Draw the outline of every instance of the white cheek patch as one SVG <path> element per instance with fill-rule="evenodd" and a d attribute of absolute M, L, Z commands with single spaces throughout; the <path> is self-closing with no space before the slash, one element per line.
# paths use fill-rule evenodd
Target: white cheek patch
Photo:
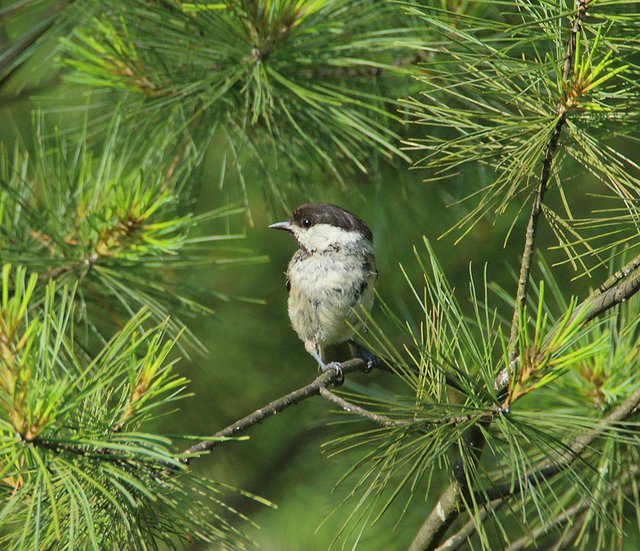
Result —
<path fill-rule="evenodd" d="M 344 247 L 353 246 L 364 238 L 358 232 L 345 230 L 328 224 L 318 224 L 306 230 L 300 229 L 295 232 L 296 238 L 303 247 L 308 250 L 323 250 L 336 245 Z"/>

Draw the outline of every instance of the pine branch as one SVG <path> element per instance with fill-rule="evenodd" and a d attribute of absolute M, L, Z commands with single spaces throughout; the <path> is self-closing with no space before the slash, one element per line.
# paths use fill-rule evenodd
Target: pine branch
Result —
<path fill-rule="evenodd" d="M 457 479 L 444 492 L 418 532 L 410 548 L 411 551 L 436 548 L 440 540 L 457 517 L 463 502 L 464 495 Z M 628 300 L 640 290 L 640 261 L 635 269 L 627 273 L 627 276 L 605 292 L 598 291 L 588 297 L 575 309 L 569 323 L 580 316 L 583 323 L 587 323 L 615 306 Z M 565 454 L 571 453 L 572 461 L 585 450 L 587 446 L 609 426 L 618 420 L 616 416 L 624 415 L 629 416 L 640 403 L 640 388 L 621 406 L 604 419 L 598 427 L 581 435 L 568 447 Z M 567 463 L 557 472 L 553 472 L 552 464 L 540 466 L 546 470 L 537 472 L 532 476 L 543 474 L 548 477 L 557 474 L 571 463 Z M 503 497 L 501 492 L 494 490 L 483 493 L 481 501 L 493 500 Z M 547 339 L 552 339 L 556 331 L 552 331 Z M 564 455 L 554 461 L 569 459 Z"/>
<path fill-rule="evenodd" d="M 505 550 L 510 551 L 518 551 L 528 548 L 532 542 L 548 533 L 553 528 L 572 521 L 574 521 L 580 529 L 583 523 L 573 520 L 592 505 L 592 500 L 584 500 L 570 507 L 545 524 L 539 527 L 510 544 Z M 507 492 L 504 496 L 499 497 L 486 503 L 480 511 L 477 519 L 470 519 L 462 528 L 439 547 L 435 551 L 453 551 L 463 545 L 476 530 L 477 525 L 487 519 L 491 512 L 495 512 L 507 502 L 505 498 L 514 495 Z M 612 485 L 610 492 L 626 485 L 625 494 L 635 491 L 636 486 L 631 482 L 631 478 L 636 477 L 638 473 L 638 468 L 634 468 L 622 479 Z M 568 537 L 562 537 L 567 543 L 571 543 L 574 538 Z"/>
<path fill-rule="evenodd" d="M 640 266 L 637 266 L 634 270 L 628 273 L 625 279 L 621 280 L 613 287 L 602 293 L 598 291 L 586 299 L 578 309 L 574 313 L 571 319 L 572 320 L 579 316 L 583 318 L 583 323 L 590 321 L 615 306 L 626 301 L 634 295 L 640 290 Z"/>
<path fill-rule="evenodd" d="M 341 377 L 337 370 L 331 368 L 318 376 L 314 381 L 271 402 L 214 434 L 212 439 L 202 441 L 192 446 L 183 452 L 182 462 L 188 464 L 196 455 L 214 450 L 219 443 L 218 438 L 231 437 L 276 414 L 291 406 L 295 405 L 306 399 L 321 393 L 321 389 L 326 389 L 330 386 L 338 386 Z M 342 362 L 342 370 L 344 375 L 358 372 L 365 372 L 368 364 L 360 358 Z"/>
<path fill-rule="evenodd" d="M 552 169 L 553 159 L 558 146 L 559 139 L 567 118 L 568 109 L 566 105 L 568 97 L 567 93 L 575 62 L 576 40 L 586 13 L 589 0 L 577 0 L 577 9 L 573 22 L 570 37 L 567 44 L 566 55 L 562 73 L 563 99 L 557 105 L 558 118 L 551 136 L 546 148 L 541 176 L 536 191 L 526 232 L 525 245 L 522 258 L 512 322 L 508 351 L 509 351 L 509 368 L 513 370 L 513 363 L 517 354 L 517 339 L 520 313 L 526 306 L 527 290 L 530 276 L 531 264 L 534 252 L 539 218 L 545 193 L 547 189 Z"/>
<path fill-rule="evenodd" d="M 93 252 L 80 259 L 74 259 L 69 262 L 56 267 L 38 275 L 39 281 L 45 281 L 56 278 L 70 272 L 80 269 L 84 269 L 89 270 L 98 263 L 101 258 L 109 254 L 109 249 L 111 244 L 111 240 L 115 237 L 121 239 L 130 237 L 140 228 L 142 221 L 128 215 L 127 219 L 120 217 L 115 225 L 103 229 L 102 234 L 96 243 Z M 175 165 L 171 171 L 175 170 Z"/>
<path fill-rule="evenodd" d="M 481 502 L 493 501 L 499 499 L 504 499 L 519 495 L 526 487 L 538 485 L 564 471 L 599 437 L 617 423 L 626 420 L 636 413 L 640 405 L 640 388 L 638 388 L 619 406 L 614 409 L 597 424 L 595 428 L 588 430 L 581 434 L 565 447 L 563 452 L 557 457 L 547 459 L 541 462 L 536 469 L 523 480 L 519 480 L 516 484 L 508 483 L 475 493 L 475 498 Z"/>
<path fill-rule="evenodd" d="M 637 269 L 640 265 L 640 255 L 638 255 L 623 267 L 617 271 L 603 283 L 600 285 L 594 295 L 604 293 L 620 281 L 628 276 L 632 272 Z"/>
<path fill-rule="evenodd" d="M 38 279 L 41 281 L 47 281 L 61 276 L 67 273 L 83 268 L 89 269 L 96 264 L 100 257 L 100 255 L 96 252 L 94 252 L 89 255 L 79 260 L 76 260 L 70 263 L 58 266 L 38 275 Z"/>
<path fill-rule="evenodd" d="M 457 532 L 450 537 L 441 545 L 436 548 L 436 551 L 452 551 L 457 549 L 466 543 L 469 537 L 475 533 L 478 525 L 483 523 L 489 516 L 490 512 L 495 511 L 507 502 L 501 499 L 485 505 L 478 513 L 477 518 L 472 518 Z"/>
<path fill-rule="evenodd" d="M 581 529 L 584 523 L 585 518 L 584 513 L 590 506 L 590 502 L 582 502 L 574 505 L 555 518 L 549 523 L 539 527 L 528 534 L 515 541 L 506 548 L 505 551 L 521 551 L 530 548 L 531 544 L 537 539 L 543 537 L 552 529 L 567 523 L 574 522 L 574 528 Z M 561 539 L 569 544 L 574 538 L 570 536 L 566 536 Z M 577 520 L 575 520 L 580 514 L 582 516 Z"/>
<path fill-rule="evenodd" d="M 501 412 L 497 406 L 486 411 L 481 411 L 470 414 L 447 416 L 437 419 L 430 419 L 412 418 L 411 420 L 403 419 L 395 419 L 370 411 L 339 396 L 332 392 L 326 387 L 322 387 L 320 391 L 320 395 L 327 400 L 337 405 L 348 413 L 352 413 L 386 427 L 405 427 L 411 425 L 422 424 L 425 426 L 454 426 L 478 420 L 489 419 Z"/>
<path fill-rule="evenodd" d="M 563 99 L 557 105 L 558 118 L 546 148 L 541 175 L 534 198 L 526 232 L 524 249 L 522 257 L 508 347 L 508 371 L 502 386 L 506 386 L 517 357 L 517 345 L 520 314 L 526 306 L 527 292 L 538 227 L 539 218 L 545 193 L 547 189 L 552 170 L 553 159 L 558 146 L 560 135 L 566 121 L 568 109 L 564 106 L 567 101 L 567 91 L 575 61 L 576 41 L 582 22 L 586 15 L 586 10 L 589 0 L 578 0 L 571 30 L 571 34 L 567 44 L 565 61 L 563 65 L 562 80 L 564 90 Z M 458 515 L 463 498 L 463 492 L 459 481 L 455 479 L 445 491 L 419 530 L 410 547 L 412 551 L 435 548 Z M 479 461 L 485 442 L 480 427 L 471 427 L 467 440 L 473 442 L 473 461 Z M 462 466 L 458 460 L 455 471 L 461 470 Z"/>
<path fill-rule="evenodd" d="M 326 386 L 320 387 L 319 394 L 327 400 L 337 405 L 345 411 L 349 413 L 353 413 L 362 417 L 370 420 L 385 427 L 400 427 L 409 425 L 411 422 L 404 420 L 396 420 L 386 416 L 372 412 L 362 407 L 352 403 L 330 391 Z"/>
<path fill-rule="evenodd" d="M 180 454 L 182 463 L 187 464 L 198 454 L 211 451 L 217 447 L 223 440 L 219 439 L 232 437 L 258 423 L 308 398 L 319 395 L 348 412 L 353 413 L 385 427 L 403 427 L 422 422 L 426 426 L 449 425 L 454 426 L 474 420 L 489 420 L 500 412 L 499 408 L 469 414 L 444 417 L 440 419 L 414 419 L 410 420 L 394 419 L 371 411 L 352 403 L 330 391 L 328 387 L 334 387 L 342 385 L 338 371 L 332 369 L 323 373 L 310 383 L 281 397 L 276 399 L 214 434 L 210 439 L 204 440 L 185 450 Z M 368 365 L 361 358 L 355 358 L 341 363 L 344 374 L 359 372 L 366 372 Z M 394 372 L 389 366 L 382 362 L 381 368 L 385 371 Z"/>

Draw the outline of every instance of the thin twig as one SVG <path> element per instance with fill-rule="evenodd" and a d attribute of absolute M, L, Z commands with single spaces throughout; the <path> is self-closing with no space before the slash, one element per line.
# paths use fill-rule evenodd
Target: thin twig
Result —
<path fill-rule="evenodd" d="M 468 538 L 475 533 L 478 525 L 483 523 L 488 517 L 490 513 L 495 511 L 507 502 L 501 499 L 484 505 L 479 511 L 476 517 L 471 519 L 457 532 L 450 537 L 438 547 L 437 547 L 435 551 L 454 551 L 467 542 Z"/>
<path fill-rule="evenodd" d="M 594 295 L 600 294 L 605 292 L 616 284 L 621 280 L 625 278 L 633 271 L 640 266 L 640 255 L 638 255 L 624 266 L 613 274 L 604 282 L 598 288 L 594 293 Z"/>
<path fill-rule="evenodd" d="M 370 411 L 347 400 L 335 394 L 325 387 L 320 389 L 320 395 L 329 401 L 334 403 L 349 413 L 353 413 L 386 427 L 405 427 L 410 425 L 434 426 L 456 426 L 467 422 L 493 418 L 496 414 L 500 413 L 499 407 L 493 407 L 487 410 L 479 411 L 467 414 L 450 416 L 434 419 L 423 418 L 401 419 L 395 419 Z"/>
<path fill-rule="evenodd" d="M 570 548 L 575 549 L 575 543 L 583 528 L 583 526 L 589 515 L 589 511 L 587 509 L 581 513 L 576 513 L 580 515 L 580 517 L 576 519 L 575 517 L 568 517 L 566 520 L 573 523 L 570 529 L 564 532 L 558 541 L 551 545 L 546 547 L 546 549 L 553 549 L 553 551 L 558 551 Z"/>
<path fill-rule="evenodd" d="M 181 454 L 183 463 L 188 464 L 193 457 L 205 452 L 212 451 L 219 443 L 218 439 L 222 437 L 229 437 L 234 436 L 269 417 L 274 415 L 293 405 L 313 396 L 320 394 L 321 389 L 337 385 L 341 379 L 337 370 L 329 369 L 321 374 L 312 382 L 271 402 L 214 434 L 210 439 L 202 441 L 190 447 Z M 356 372 L 365 372 L 368 368 L 367 363 L 361 359 L 357 358 L 342 363 L 342 370 L 344 375 Z"/>
<path fill-rule="evenodd" d="M 558 119 L 551 137 L 546 149 L 541 178 L 538 184 L 533 202 L 530 216 L 527 227 L 524 250 L 522 256 L 520 272 L 518 282 L 509 343 L 509 369 L 513 372 L 513 366 L 518 353 L 517 348 L 520 314 L 525 307 L 531 267 L 535 246 L 539 217 L 542 207 L 543 200 L 551 173 L 552 163 L 562 129 L 566 120 L 566 113 L 562 112 Z"/>
<path fill-rule="evenodd" d="M 619 406 L 614 409 L 593 428 L 586 431 L 576 437 L 558 456 L 544 460 L 538 466 L 535 471 L 513 484 L 510 482 L 482 491 L 475 492 L 475 498 L 480 502 L 484 502 L 511 497 L 518 495 L 527 487 L 536 486 L 564 471 L 599 437 L 616 423 L 626 420 L 634 414 L 640 406 L 640 388 L 638 388 Z"/>
<path fill-rule="evenodd" d="M 72 271 L 83 268 L 90 269 L 97 263 L 100 257 L 96 251 L 86 257 L 51 269 L 38 275 L 38 280 L 43 281 L 47 281 L 58 277 Z"/>
<path fill-rule="evenodd" d="M 504 551 L 521 551 L 530 547 L 533 542 L 547 534 L 553 528 L 572 521 L 589 507 L 589 501 L 583 501 L 572 506 L 556 517 L 550 522 L 544 525 L 538 527 L 529 534 L 526 534 L 508 546 Z M 577 522 L 578 527 L 582 525 L 582 522 Z"/>
<path fill-rule="evenodd" d="M 591 499 L 587 499 L 575 504 L 567 509 L 545 524 L 526 534 L 508 546 L 504 551 L 519 551 L 529 548 L 532 542 L 545 535 L 554 528 L 563 524 L 573 522 L 574 525 L 572 529 L 578 531 L 574 534 L 567 534 L 563 535 L 559 543 L 572 545 L 584 522 L 584 516 L 578 520 L 575 520 L 578 515 L 585 513 L 592 503 Z M 630 484 L 623 490 L 625 494 L 632 493 L 637 488 L 635 484 L 630 483 L 630 479 L 637 476 L 638 472 L 637 466 L 625 475 L 622 479 L 611 485 L 609 492 L 614 491 L 626 484 Z"/>
<path fill-rule="evenodd" d="M 409 425 L 412 422 L 405 420 L 395 420 L 391 418 L 368 410 L 350 402 L 343 398 L 335 394 L 325 387 L 320 387 L 319 394 L 327 400 L 337 405 L 348 413 L 353 413 L 362 417 L 370 420 L 385 427 L 400 427 Z"/>
<path fill-rule="evenodd" d="M 567 93 L 575 61 L 575 53 L 577 36 L 580 31 L 582 22 L 585 17 L 589 0 L 577 0 L 577 10 L 574 16 L 570 37 L 567 44 L 565 61 L 563 65 L 562 83 L 564 91 L 562 100 L 557 105 L 558 118 L 546 148 L 541 175 L 536 191 L 526 232 L 525 242 L 517 288 L 508 349 L 509 355 L 509 369 L 512 370 L 517 353 L 517 341 L 520 313 L 525 309 L 532 259 L 534 254 L 538 223 L 544 197 L 552 171 L 553 160 L 558 144 L 561 133 L 567 118 L 567 110 L 565 106 L 567 98 Z"/>
<path fill-rule="evenodd" d="M 591 295 L 581 303 L 581 304 L 573 313 L 568 322 L 570 324 L 579 316 L 583 324 L 592 320 L 613 307 L 628 300 L 640 290 L 640 265 L 632 271 L 627 273 L 625 279 L 621 280 L 614 286 L 602 293 L 598 292 Z M 553 333 L 549 336 L 553 337 Z"/>
<path fill-rule="evenodd" d="M 185 467 L 180 464 L 180 460 L 173 457 L 162 460 L 153 459 L 149 456 L 131 451 L 118 450 L 113 448 L 95 447 L 89 443 L 74 443 L 57 441 L 39 437 L 28 440 L 24 440 L 25 444 L 31 445 L 54 452 L 56 454 L 62 454 L 66 453 L 85 458 L 90 459 L 102 460 L 119 463 L 130 461 L 135 458 L 142 459 L 151 467 L 157 467 L 172 473 Z"/>

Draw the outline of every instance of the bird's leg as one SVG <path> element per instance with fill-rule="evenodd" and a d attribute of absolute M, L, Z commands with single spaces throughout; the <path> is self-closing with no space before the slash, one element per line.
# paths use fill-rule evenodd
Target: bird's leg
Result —
<path fill-rule="evenodd" d="M 369 373 L 378 363 L 378 358 L 370 351 L 365 347 L 351 338 L 348 342 L 354 351 L 355 355 L 365 361 L 367 366 L 364 372 Z"/>
<path fill-rule="evenodd" d="M 307 352 L 312 355 L 317 362 L 320 370 L 323 372 L 332 369 L 336 371 L 337 375 L 334 386 L 339 386 L 343 384 L 344 380 L 344 373 L 340 362 L 331 362 L 327 365 L 321 358 L 319 347 L 314 341 L 306 341 L 304 344 Z"/>

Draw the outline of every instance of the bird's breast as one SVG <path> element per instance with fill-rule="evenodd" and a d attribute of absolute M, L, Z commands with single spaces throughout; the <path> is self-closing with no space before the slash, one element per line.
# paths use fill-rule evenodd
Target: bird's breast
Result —
<path fill-rule="evenodd" d="M 376 276 L 373 255 L 368 251 L 354 252 L 339 250 L 311 254 L 300 251 L 294 255 L 288 269 L 289 293 L 288 310 L 293 327 L 303 341 L 311 340 L 319 344 L 334 344 L 345 341 L 352 336 L 353 331 L 348 325 L 357 323 L 357 317 L 352 310 L 362 305 L 369 311 L 373 302 L 373 284 Z"/>

